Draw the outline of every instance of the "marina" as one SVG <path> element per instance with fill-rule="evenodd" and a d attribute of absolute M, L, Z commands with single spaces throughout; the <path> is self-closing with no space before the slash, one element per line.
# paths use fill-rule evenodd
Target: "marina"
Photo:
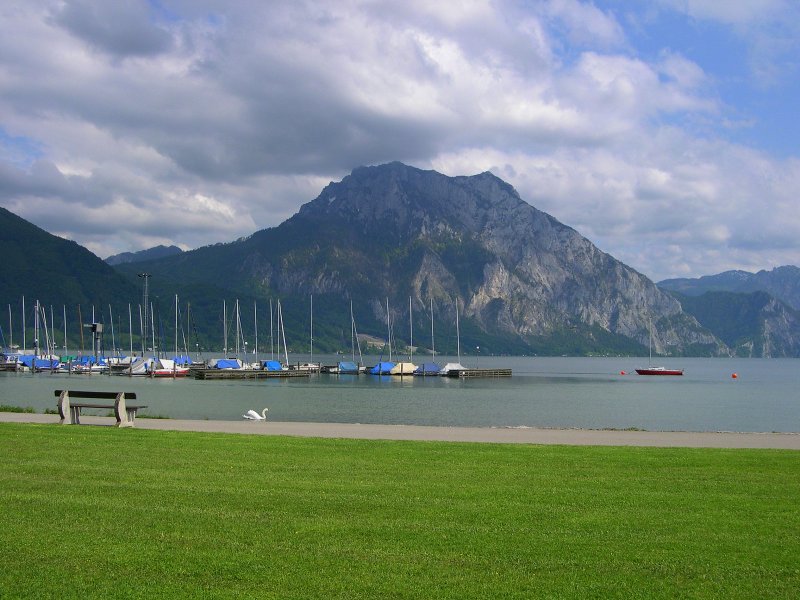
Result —
<path fill-rule="evenodd" d="M 177 419 L 240 420 L 247 411 L 269 408 L 268 419 L 281 422 L 353 423 L 508 428 L 526 427 L 664 431 L 800 432 L 800 403 L 797 396 L 800 380 L 796 359 L 680 359 L 685 371 L 682 377 L 639 377 L 633 373 L 638 357 L 571 358 L 567 357 L 479 357 L 481 369 L 511 367 L 512 377 L 482 378 L 310 373 L 306 376 L 211 380 L 132 377 L 46 373 L 0 373 L 0 404 L 29 407 L 38 412 L 56 409 L 51 396 L 56 388 L 106 391 L 118 389 L 136 393 L 148 409 L 137 418 L 153 416 Z M 336 364 L 337 356 L 319 356 L 320 364 Z M 462 357 L 466 367 L 474 366 L 476 357 Z M 367 365 L 379 359 L 374 356 L 364 358 Z M 304 357 L 290 357 L 293 362 L 303 362 Z"/>

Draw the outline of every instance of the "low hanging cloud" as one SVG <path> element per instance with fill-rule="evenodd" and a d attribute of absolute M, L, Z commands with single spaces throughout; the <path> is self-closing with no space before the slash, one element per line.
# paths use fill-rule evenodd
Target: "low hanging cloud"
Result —
<path fill-rule="evenodd" d="M 625 32 L 632 17 L 591 2 L 554 0 L 532 3 L 471 0 L 455 8 L 446 3 L 345 0 L 341 2 L 238 2 L 227 5 L 177 0 L 121 2 L 37 0 L 0 8 L 0 203 L 43 228 L 82 243 L 101 256 L 175 242 L 185 249 L 230 240 L 279 223 L 356 166 L 398 160 L 454 176 L 491 170 L 514 185 L 524 199 L 580 231 L 606 251 L 653 278 L 800 263 L 800 252 L 790 243 L 800 232 L 791 199 L 800 179 L 798 161 L 727 141 L 724 130 L 730 122 L 747 123 L 717 92 L 715 76 L 673 46 L 642 54 Z M 754 57 L 763 31 L 787 31 L 742 0 L 722 15 L 711 2 L 661 2 L 637 17 L 642 24 L 666 11 L 721 23 L 752 42 Z M 774 0 L 771 11 L 786 6 Z"/>

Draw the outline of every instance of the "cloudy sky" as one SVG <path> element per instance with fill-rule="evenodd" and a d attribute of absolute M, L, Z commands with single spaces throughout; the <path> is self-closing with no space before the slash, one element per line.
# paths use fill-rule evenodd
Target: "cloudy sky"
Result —
<path fill-rule="evenodd" d="M 800 4 L 795 0 L 455 0 L 212 1 L 208 0 L 13 0 L 0 4 L 0 205 L 47 230 L 82 244 L 100 256 L 174 243 L 186 249 L 233 239 L 279 223 L 355 167 L 397 160 L 450 175 L 470 175 L 489 170 L 514 185 L 523 199 L 578 230 L 605 251 L 654 279 L 709 274 L 733 268 L 756 270 L 800 262 Z"/>

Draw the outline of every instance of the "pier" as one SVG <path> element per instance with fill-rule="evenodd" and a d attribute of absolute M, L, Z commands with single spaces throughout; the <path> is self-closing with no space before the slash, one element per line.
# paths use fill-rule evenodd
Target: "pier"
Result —
<path fill-rule="evenodd" d="M 192 369 L 191 374 L 195 379 L 204 380 L 227 380 L 250 379 L 286 378 L 291 377 L 308 377 L 311 371 L 293 370 L 285 370 L 275 371 L 256 369 L 223 369 L 207 368 L 205 369 Z"/>
<path fill-rule="evenodd" d="M 501 368 L 491 369 L 468 369 L 449 370 L 448 377 L 469 378 L 485 378 L 508 377 L 512 377 L 512 369 Z"/>

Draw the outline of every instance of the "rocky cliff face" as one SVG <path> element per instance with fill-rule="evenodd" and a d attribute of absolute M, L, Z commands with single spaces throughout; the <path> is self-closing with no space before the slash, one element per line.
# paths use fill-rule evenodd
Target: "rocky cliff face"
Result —
<path fill-rule="evenodd" d="M 451 177 L 394 163 L 377 167 L 359 168 L 340 182 L 329 184 L 319 196 L 281 226 L 255 234 L 236 248 L 239 282 L 283 294 L 329 293 L 372 297 L 376 317 L 388 296 L 393 306 L 407 306 L 410 295 L 416 310 L 424 310 L 433 299 L 436 313 L 452 319 L 457 304 L 462 317 L 473 321 L 486 332 L 528 339 L 564 330 L 583 331 L 598 329 L 648 345 L 648 322 L 654 325 L 654 351 L 668 353 L 695 352 L 717 354 L 725 351 L 724 345 L 682 310 L 680 303 L 645 277 L 601 251 L 574 230 L 523 201 L 512 187 L 488 172 L 470 177 Z"/>

